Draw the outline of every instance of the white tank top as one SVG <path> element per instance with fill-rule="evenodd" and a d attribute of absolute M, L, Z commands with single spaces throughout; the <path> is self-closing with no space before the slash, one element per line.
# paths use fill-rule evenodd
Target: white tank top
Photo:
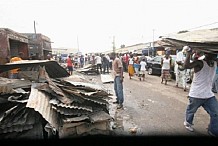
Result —
<path fill-rule="evenodd" d="M 166 59 L 167 58 L 163 58 L 163 62 L 162 69 L 170 69 L 170 58 Z"/>
<path fill-rule="evenodd" d="M 133 66 L 134 61 L 133 63 L 133 58 L 129 58 L 129 64 L 132 64 Z"/>
<path fill-rule="evenodd" d="M 203 67 L 199 72 L 195 73 L 193 79 L 189 93 L 190 98 L 191 97 L 204 99 L 209 98 L 215 95 L 214 94 L 212 91 L 212 84 L 216 71 L 217 66 L 217 62 L 215 60 L 214 62 L 214 66 L 210 68 L 206 62 L 207 61 L 202 60 L 203 62 Z"/>

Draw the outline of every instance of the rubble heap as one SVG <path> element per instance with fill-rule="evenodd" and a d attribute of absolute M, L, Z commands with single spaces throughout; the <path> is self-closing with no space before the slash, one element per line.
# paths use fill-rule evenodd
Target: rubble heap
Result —
<path fill-rule="evenodd" d="M 97 65 L 87 64 L 89 65 L 87 65 L 82 68 L 77 69 L 77 72 L 81 72 L 80 73 L 88 75 L 93 74 L 99 74 L 99 72 L 97 70 Z"/>
<path fill-rule="evenodd" d="M 82 82 L 75 82 L 66 78 L 50 78 L 45 69 L 41 68 L 39 72 L 39 77 L 41 82 L 35 82 L 27 80 L 0 78 L 1 82 L 0 87 L 0 129 L 0 139 L 9 138 L 25 138 L 40 139 L 53 137 L 64 138 L 97 134 L 104 135 L 110 134 L 110 123 L 111 117 L 109 114 L 109 105 L 108 101 L 109 97 L 108 93 L 97 86 L 90 83 Z"/>

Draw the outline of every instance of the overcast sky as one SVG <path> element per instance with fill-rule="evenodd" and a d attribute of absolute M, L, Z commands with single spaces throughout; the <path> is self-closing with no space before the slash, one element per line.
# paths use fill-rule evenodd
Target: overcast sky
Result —
<path fill-rule="evenodd" d="M 218 27 L 218 15 L 217 0 L 0 0 L 0 27 L 4 28 L 8 28 L 21 33 L 34 33 L 34 20 L 36 23 L 36 32 L 49 37 L 53 43 L 52 42 L 52 47 L 56 48 L 60 47 L 77 48 L 81 51 L 86 53 L 89 52 L 112 50 L 113 35 L 115 38 L 115 45 L 117 49 L 123 44 L 127 46 L 139 43 L 146 43 L 158 38 L 160 36 L 165 35 L 183 30 L 192 30 L 192 28 L 196 28 L 201 29 L 206 27 L 199 27 L 205 25 L 211 28 Z"/>

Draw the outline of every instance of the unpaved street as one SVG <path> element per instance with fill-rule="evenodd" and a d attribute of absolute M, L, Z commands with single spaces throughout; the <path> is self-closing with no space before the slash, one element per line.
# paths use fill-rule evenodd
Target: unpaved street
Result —
<path fill-rule="evenodd" d="M 116 105 L 112 103 L 115 99 L 113 95 L 113 99 L 109 101 L 110 105 L 110 113 L 114 120 L 111 125 L 111 127 L 116 135 L 124 135 L 157 136 L 190 136 L 194 135 L 199 136 L 208 136 L 207 131 L 207 126 L 209 122 L 209 117 L 205 111 L 201 107 L 197 112 L 194 119 L 194 132 L 190 132 L 185 129 L 183 125 L 186 107 L 188 102 L 187 96 L 189 91 L 184 92 L 182 88 L 176 88 L 174 79 L 168 83 L 168 85 L 160 84 L 161 80 L 159 76 L 150 75 L 146 75 L 146 81 L 139 81 L 139 79 L 135 77 L 130 80 L 127 73 L 124 73 L 124 108 L 117 110 Z M 101 80 L 100 75 L 81 75 L 89 80 L 94 83 L 102 86 L 106 90 L 114 95 L 113 83 L 102 83 Z"/>

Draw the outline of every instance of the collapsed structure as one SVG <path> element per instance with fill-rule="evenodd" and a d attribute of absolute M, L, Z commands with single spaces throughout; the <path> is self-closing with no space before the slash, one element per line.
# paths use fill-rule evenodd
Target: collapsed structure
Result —
<path fill-rule="evenodd" d="M 110 133 L 110 123 L 111 117 L 109 113 L 109 94 L 100 87 L 87 82 L 80 82 L 71 80 L 67 71 L 60 66 L 56 61 L 51 61 L 47 60 L 41 61 L 30 61 L 28 60 L 4 65 L 0 65 L 1 73 L 19 66 L 21 70 L 20 73 L 22 79 L 15 79 L 1 78 L 0 89 L 0 135 L 1 139 L 13 138 L 17 139 L 21 138 L 40 139 L 55 137 L 60 138 L 65 138 L 88 135 L 98 134 L 109 135 Z"/>

